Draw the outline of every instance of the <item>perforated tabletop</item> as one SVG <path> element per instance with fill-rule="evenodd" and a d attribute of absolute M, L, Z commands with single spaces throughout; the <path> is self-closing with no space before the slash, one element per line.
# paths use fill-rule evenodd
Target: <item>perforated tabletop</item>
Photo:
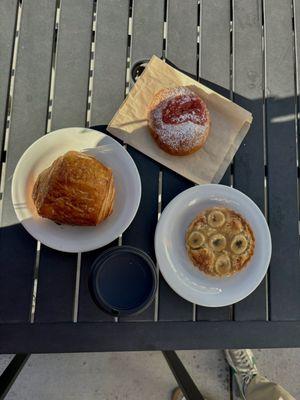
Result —
<path fill-rule="evenodd" d="M 299 101 L 300 0 L 14 0 L 0 0 L 0 113 L 1 173 L 0 286 L 0 353 L 17 353 L 166 349 L 300 346 L 300 303 L 298 147 Z M 149 59 L 153 54 L 166 59 L 177 67 L 253 113 L 253 125 L 221 183 L 237 188 L 254 200 L 265 214 L 272 234 L 273 254 L 268 274 L 259 287 L 246 299 L 232 306 L 220 308 L 206 308 L 193 305 L 176 295 L 160 275 L 158 293 L 151 307 L 138 316 L 116 320 L 97 308 L 90 297 L 87 280 L 92 262 L 104 249 L 78 255 L 58 252 L 37 243 L 17 221 L 11 201 L 11 181 L 15 166 L 25 149 L 42 135 L 59 128 L 71 126 L 89 126 L 104 129 L 118 108 L 132 84 L 131 69 L 138 62 Z M 132 224 L 124 233 L 119 244 L 133 245 L 145 251 L 155 260 L 153 244 L 154 231 L 161 211 L 173 197 L 194 184 L 127 146 L 139 170 L 142 182 L 142 198 L 138 212 Z"/>

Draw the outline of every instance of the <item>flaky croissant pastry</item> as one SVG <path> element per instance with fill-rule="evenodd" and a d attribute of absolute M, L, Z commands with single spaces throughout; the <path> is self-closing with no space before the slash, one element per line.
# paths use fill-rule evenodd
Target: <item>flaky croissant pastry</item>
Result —
<path fill-rule="evenodd" d="M 85 154 L 74 151 L 70 151 L 65 154 L 54 161 L 51 166 L 43 171 L 38 177 L 34 185 L 32 197 L 38 213 L 42 217 L 50 219 L 61 224 L 93 226 L 98 224 L 109 216 L 113 210 L 115 191 L 113 176 L 112 171 L 94 158 Z"/>

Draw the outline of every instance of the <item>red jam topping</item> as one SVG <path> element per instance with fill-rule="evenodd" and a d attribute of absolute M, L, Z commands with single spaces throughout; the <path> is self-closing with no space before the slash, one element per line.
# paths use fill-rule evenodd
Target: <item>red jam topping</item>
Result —
<path fill-rule="evenodd" d="M 162 119 L 164 123 L 169 124 L 179 124 L 187 122 L 192 122 L 196 124 L 204 124 L 207 120 L 206 112 L 204 103 L 197 97 L 193 97 L 185 95 L 179 95 L 168 101 L 166 105 L 162 111 Z"/>

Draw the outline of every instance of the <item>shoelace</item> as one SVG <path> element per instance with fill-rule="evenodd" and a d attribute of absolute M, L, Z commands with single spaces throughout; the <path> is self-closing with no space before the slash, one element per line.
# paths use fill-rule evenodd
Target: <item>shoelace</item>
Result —
<path fill-rule="evenodd" d="M 238 353 L 240 354 L 235 354 L 235 356 L 237 363 L 239 367 L 239 372 L 241 375 L 243 379 L 245 384 L 249 384 L 250 380 L 257 374 L 256 370 L 250 362 L 248 357 L 247 357 L 243 351 L 242 351 Z"/>

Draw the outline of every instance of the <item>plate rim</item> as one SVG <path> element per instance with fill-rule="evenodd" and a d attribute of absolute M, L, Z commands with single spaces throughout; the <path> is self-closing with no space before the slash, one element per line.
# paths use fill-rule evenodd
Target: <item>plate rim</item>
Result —
<path fill-rule="evenodd" d="M 269 227 L 264 215 L 255 202 L 248 196 L 236 188 L 220 184 L 209 184 L 199 184 L 187 189 L 180 193 L 171 200 L 164 209 L 157 224 L 155 232 L 154 243 L 155 253 L 159 269 L 167 283 L 178 295 L 191 303 L 202 306 L 213 308 L 223 307 L 238 303 L 239 302 L 249 296 L 260 284 L 264 278 L 268 270 L 270 264 L 272 252 L 272 239 Z M 215 302 L 214 304 L 203 301 L 196 302 L 184 294 L 178 292 L 177 287 L 174 287 L 173 282 L 170 282 L 166 276 L 164 268 L 162 269 L 160 265 L 160 257 L 158 254 L 159 240 L 160 226 L 162 226 L 163 216 L 164 213 L 168 214 L 178 200 L 185 197 L 188 192 L 197 192 L 202 187 L 213 189 L 214 187 L 223 188 L 221 190 L 237 192 L 240 196 L 248 201 L 258 214 L 263 222 L 264 228 L 267 234 L 267 247 L 266 266 L 262 269 L 262 273 L 258 280 L 251 286 L 251 290 L 245 295 L 235 297 L 233 302 L 221 302 L 223 303 Z"/>
<path fill-rule="evenodd" d="M 15 214 L 19 223 L 21 223 L 24 228 L 35 240 L 40 241 L 44 245 L 52 249 L 63 252 L 73 254 L 78 253 L 82 253 L 91 251 L 102 248 L 117 239 L 131 224 L 136 215 L 139 208 L 141 199 L 142 191 L 142 187 L 140 174 L 138 169 L 133 159 L 127 150 L 114 138 L 101 130 L 92 129 L 87 127 L 72 126 L 58 129 L 45 134 L 32 143 L 22 154 L 18 161 L 14 170 L 12 180 L 10 193 L 11 195 L 11 199 Z M 94 245 L 89 247 L 85 247 L 84 251 L 81 249 L 79 250 L 74 248 L 65 249 L 52 246 L 48 241 L 44 241 L 37 237 L 21 218 L 18 212 L 15 207 L 15 193 L 16 187 L 15 180 L 19 170 L 21 166 L 22 159 L 30 152 L 35 145 L 47 139 L 44 138 L 54 135 L 58 135 L 63 133 L 60 131 L 70 130 L 72 129 L 77 129 L 94 132 L 105 136 L 110 138 L 117 146 L 122 151 L 126 153 L 131 163 L 137 179 L 137 190 L 138 188 L 136 205 L 133 210 L 132 216 L 128 221 L 118 232 L 118 234 L 115 238 L 95 247 Z"/>

